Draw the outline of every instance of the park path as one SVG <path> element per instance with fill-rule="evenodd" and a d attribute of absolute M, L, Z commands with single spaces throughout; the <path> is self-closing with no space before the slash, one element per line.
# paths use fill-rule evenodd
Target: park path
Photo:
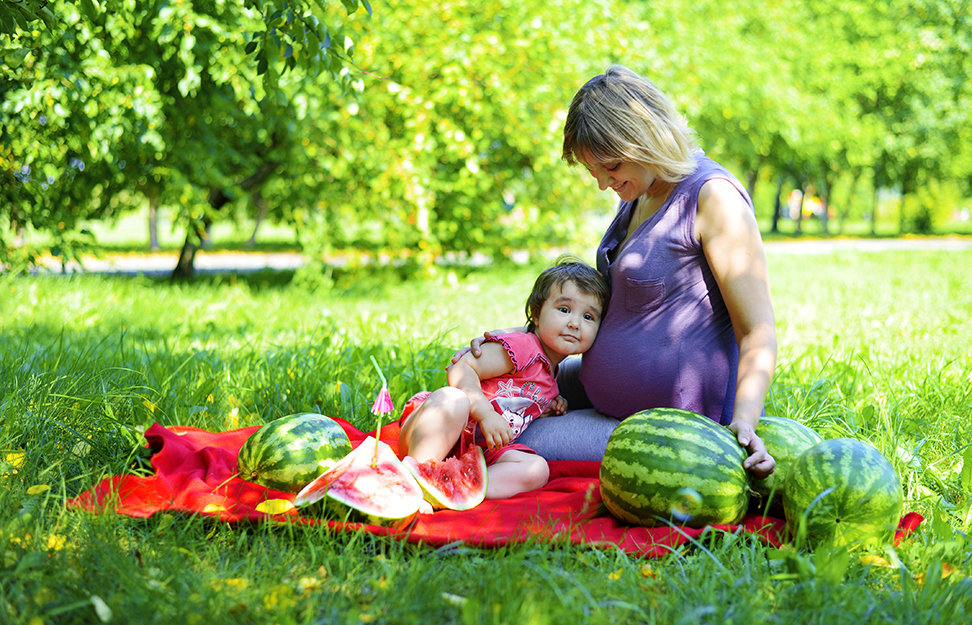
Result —
<path fill-rule="evenodd" d="M 765 246 L 768 254 L 826 254 L 843 250 L 877 252 L 881 251 L 928 250 L 972 250 L 972 236 L 951 236 L 947 237 L 930 237 L 871 239 L 845 238 L 766 241 Z M 298 269 L 305 261 L 299 252 L 208 252 L 202 250 L 197 253 L 194 265 L 197 273 L 249 273 L 266 270 L 280 271 Z M 75 262 L 69 263 L 66 269 L 67 273 L 84 273 L 130 275 L 167 276 L 171 274 L 177 259 L 175 253 L 107 255 L 99 258 L 88 256 L 83 259 L 83 266 Z M 53 272 L 61 272 L 60 262 L 51 256 L 39 260 L 42 266 Z"/>
<path fill-rule="evenodd" d="M 955 251 L 972 249 L 972 236 L 950 236 L 948 237 L 914 237 L 873 239 L 861 238 L 844 238 L 767 241 L 764 245 L 768 253 L 823 254 L 844 250 L 877 252 L 884 251 L 924 250 L 947 251 Z"/>

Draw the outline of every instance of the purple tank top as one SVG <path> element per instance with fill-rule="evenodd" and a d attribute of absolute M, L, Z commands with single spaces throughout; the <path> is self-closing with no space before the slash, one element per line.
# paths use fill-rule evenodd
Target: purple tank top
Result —
<path fill-rule="evenodd" d="M 731 422 L 735 392 L 738 348 L 726 306 L 698 241 L 693 236 L 699 190 L 705 182 L 716 177 L 731 180 L 752 208 L 752 203 L 744 188 L 729 171 L 699 152 L 697 169 L 676 185 L 665 204 L 633 233 L 621 249 L 635 202 L 620 202 L 617 214 L 597 249 L 597 268 L 610 278 L 612 289 L 610 302 L 594 345 L 582 358 L 581 381 L 595 409 L 620 419 L 652 407 L 672 407 L 695 411 L 725 425 Z"/>

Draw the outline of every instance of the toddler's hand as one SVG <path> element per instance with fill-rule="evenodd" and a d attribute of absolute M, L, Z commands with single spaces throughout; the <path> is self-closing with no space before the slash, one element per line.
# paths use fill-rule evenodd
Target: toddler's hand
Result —
<path fill-rule="evenodd" d="M 507 421 L 506 418 L 494 411 L 479 422 L 479 427 L 487 444 L 490 449 L 495 449 L 507 445 L 511 442 L 513 435 L 512 430 Z"/>
<path fill-rule="evenodd" d="M 562 415 L 566 413 L 568 405 L 566 400 L 562 396 L 558 395 L 549 404 L 546 410 L 539 416 L 544 417 L 554 415 Z"/>

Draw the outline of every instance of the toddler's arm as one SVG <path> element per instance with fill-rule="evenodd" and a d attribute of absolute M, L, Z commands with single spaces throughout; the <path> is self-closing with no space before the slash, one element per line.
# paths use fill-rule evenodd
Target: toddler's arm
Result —
<path fill-rule="evenodd" d="M 470 416 L 478 422 L 480 430 L 490 448 L 500 447 L 510 443 L 512 436 L 512 430 L 504 417 L 496 412 L 492 405 L 483 393 L 481 381 L 509 373 L 513 370 L 513 363 L 505 348 L 496 343 L 486 343 L 481 347 L 482 355 L 477 358 L 470 353 L 465 354 L 447 369 L 447 378 L 449 385 L 462 390 L 470 400 Z"/>

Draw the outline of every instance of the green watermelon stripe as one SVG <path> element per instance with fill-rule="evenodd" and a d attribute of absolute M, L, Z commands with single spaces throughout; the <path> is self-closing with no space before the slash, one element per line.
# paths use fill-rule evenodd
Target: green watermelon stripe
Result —
<path fill-rule="evenodd" d="M 620 505 L 615 501 L 611 512 L 625 522 L 640 525 L 657 525 L 672 517 L 678 525 L 701 526 L 712 524 L 727 524 L 736 522 L 745 512 L 747 506 L 740 506 L 735 498 L 729 501 L 721 501 L 705 499 L 703 504 L 697 509 L 691 509 L 681 513 L 677 504 L 672 504 L 668 497 L 660 496 L 641 506 Z"/>
<path fill-rule="evenodd" d="M 612 499 L 614 514 L 621 512 L 625 520 L 633 522 L 653 516 L 667 517 L 680 509 L 683 503 L 689 503 L 689 509 L 697 505 L 697 509 L 691 510 L 690 519 L 696 523 L 724 522 L 733 522 L 746 510 L 746 503 L 740 503 L 739 492 L 719 497 L 709 493 L 702 495 L 699 502 L 686 501 L 679 489 L 658 491 L 646 498 L 637 499 L 621 496 Z"/>
<path fill-rule="evenodd" d="M 790 469 L 803 452 L 824 440 L 817 432 L 799 422 L 789 418 L 770 415 L 761 418 L 756 428 L 756 434 L 762 439 L 768 452 L 776 460 L 776 469 L 768 478 L 760 480 L 752 479 L 752 489 L 764 497 L 769 497 L 775 492 L 778 496 L 782 497 L 782 485 Z"/>
<path fill-rule="evenodd" d="M 740 456 L 740 464 L 744 457 L 744 451 L 733 439 L 728 445 L 723 441 L 710 441 L 700 438 L 690 438 L 664 434 L 654 436 L 647 432 L 642 440 L 619 439 L 614 447 L 615 453 L 622 455 L 626 453 L 633 455 L 649 452 L 671 460 L 687 462 L 701 455 L 716 455 L 731 454 Z"/>
<path fill-rule="evenodd" d="M 666 483 L 656 483 L 621 481 L 615 481 L 613 476 L 609 474 L 602 477 L 602 487 L 613 491 L 614 502 L 631 511 L 650 510 L 668 510 L 680 503 L 685 489 L 694 490 L 704 499 L 705 507 L 720 509 L 735 509 L 739 504 L 739 494 L 746 486 L 744 479 L 729 477 L 729 481 L 722 481 L 718 478 L 713 479 L 708 476 L 689 476 L 684 473 L 670 473 L 673 478 Z"/>
<path fill-rule="evenodd" d="M 863 449 L 853 448 L 847 453 L 836 453 L 830 448 L 816 455 L 821 462 L 831 463 L 838 468 L 840 476 L 844 478 L 833 485 L 838 493 L 851 490 L 864 490 L 869 491 L 876 488 L 890 491 L 894 489 L 886 487 L 887 479 L 894 472 L 888 472 L 884 463 L 879 462 L 873 455 L 864 453 Z M 819 485 L 835 479 L 830 471 L 822 470 L 820 464 L 812 464 L 795 477 L 801 488 L 823 490 Z"/>
<path fill-rule="evenodd" d="M 729 491 L 724 491 L 720 493 L 715 493 L 710 490 L 701 490 L 686 486 L 681 488 L 658 489 L 654 491 L 641 491 L 641 493 L 620 493 L 615 496 L 616 500 L 625 503 L 633 509 L 643 508 L 667 510 L 673 505 L 681 503 L 679 492 L 689 488 L 703 496 L 706 502 L 716 504 L 720 507 L 730 505 L 738 499 L 738 488 L 735 492 Z"/>
<path fill-rule="evenodd" d="M 658 470 L 651 472 L 650 479 L 641 476 L 644 467 L 636 461 L 623 464 L 618 460 L 612 459 L 608 466 L 604 467 L 605 477 L 616 482 L 628 482 L 642 490 L 650 488 L 658 488 L 662 487 L 681 488 L 686 487 L 690 488 L 708 490 L 712 492 L 733 491 L 733 485 L 745 484 L 745 475 L 740 476 L 740 472 L 727 467 L 713 466 L 710 470 L 696 471 L 688 474 L 681 470 L 665 471 Z"/>
<path fill-rule="evenodd" d="M 665 454 L 685 460 L 691 459 L 701 454 L 736 454 L 743 458 L 745 452 L 738 444 L 727 429 L 713 423 L 711 428 L 704 428 L 702 436 L 694 432 L 690 434 L 677 428 L 653 428 L 649 426 L 639 429 L 640 439 L 620 437 L 615 443 L 614 448 L 620 453 L 625 450 L 634 453 L 644 452 L 650 447 L 653 452 Z M 627 420 L 617 427 L 625 427 L 621 434 L 638 427 L 638 422 L 626 427 Z"/>

